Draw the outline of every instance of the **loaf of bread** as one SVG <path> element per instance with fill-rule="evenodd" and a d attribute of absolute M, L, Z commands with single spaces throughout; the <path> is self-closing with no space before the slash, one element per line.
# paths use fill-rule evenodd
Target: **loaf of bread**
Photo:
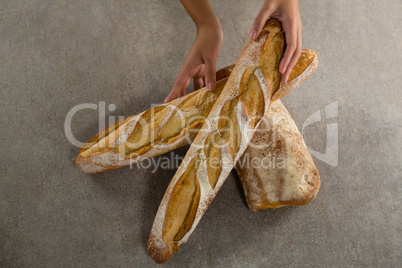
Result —
<path fill-rule="evenodd" d="M 108 127 L 82 146 L 76 159 L 76 165 L 82 172 L 89 173 L 99 173 L 126 166 L 137 162 L 147 158 L 156 156 L 188 144 L 193 140 L 208 114 L 221 92 L 234 65 L 230 65 L 222 69 L 217 72 L 218 81 L 216 87 L 213 91 L 209 91 L 205 88 L 201 89 L 162 105 L 147 110 L 137 115 L 129 117 Z"/>
<path fill-rule="evenodd" d="M 76 159 L 76 166 L 84 173 L 99 173 L 130 165 L 147 158 L 156 156 L 188 144 L 194 139 L 198 131 L 226 83 L 228 77 L 233 69 L 234 64 L 221 69 L 217 73 L 217 86 L 215 90 L 209 91 L 204 88 L 163 105 L 157 106 L 142 113 L 127 118 L 108 127 L 82 146 Z M 290 92 L 308 77 L 315 69 L 317 65 L 317 55 L 313 50 L 303 49 L 301 56 L 290 75 L 287 83 L 281 83 L 280 87 L 273 97 L 273 101 Z"/>
<path fill-rule="evenodd" d="M 158 210 L 151 232 L 148 244 L 148 251 L 151 257 L 158 263 L 163 263 L 187 241 L 239 158 L 246 149 L 255 131 L 279 88 L 280 82 L 279 64 L 283 54 L 284 40 L 284 34 L 280 22 L 275 19 L 269 19 L 256 41 L 250 41 L 245 47 L 226 84 L 191 146 L 168 187 Z"/>
<path fill-rule="evenodd" d="M 298 206 L 307 204 L 314 199 L 318 192 L 320 185 L 320 176 L 312 158 L 294 121 L 280 99 L 272 103 L 268 111 L 261 122 L 258 130 L 254 135 L 247 149 L 236 164 L 236 169 L 244 190 L 248 206 L 254 211 L 269 208 L 276 208 L 288 205 Z"/>

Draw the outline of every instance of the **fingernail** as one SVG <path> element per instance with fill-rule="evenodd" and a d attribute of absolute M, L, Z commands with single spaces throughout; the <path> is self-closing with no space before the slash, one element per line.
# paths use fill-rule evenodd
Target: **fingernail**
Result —
<path fill-rule="evenodd" d="M 249 39 L 250 39 L 254 40 L 255 39 L 257 34 L 255 30 L 252 29 L 249 34 Z"/>
<path fill-rule="evenodd" d="M 282 61 L 279 66 L 279 72 L 282 74 L 284 74 L 285 70 L 284 69 Z"/>
<path fill-rule="evenodd" d="M 213 82 L 209 82 L 207 85 L 207 89 L 209 90 L 213 90 L 215 87 L 215 83 Z"/>
<path fill-rule="evenodd" d="M 283 66 L 282 68 L 282 72 L 280 73 L 285 74 L 287 70 L 287 66 Z"/>

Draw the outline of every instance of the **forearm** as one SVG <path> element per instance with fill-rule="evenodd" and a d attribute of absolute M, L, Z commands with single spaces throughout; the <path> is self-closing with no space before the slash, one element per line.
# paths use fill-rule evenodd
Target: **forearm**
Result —
<path fill-rule="evenodd" d="M 203 26 L 207 26 L 212 24 L 221 26 L 220 25 L 219 21 L 212 8 L 208 0 L 180 0 L 183 6 L 189 14 L 192 19 L 198 28 L 202 27 Z"/>
<path fill-rule="evenodd" d="M 223 35 L 220 23 L 211 6 L 208 0 L 180 0 L 182 4 L 196 25 L 197 33 L 195 40 L 177 77 L 171 91 L 164 101 L 169 102 L 175 98 L 183 96 L 187 93 L 187 90 L 192 78 L 195 90 L 206 86 L 208 90 L 213 90 L 216 85 L 216 62 L 220 52 L 223 40 Z"/>

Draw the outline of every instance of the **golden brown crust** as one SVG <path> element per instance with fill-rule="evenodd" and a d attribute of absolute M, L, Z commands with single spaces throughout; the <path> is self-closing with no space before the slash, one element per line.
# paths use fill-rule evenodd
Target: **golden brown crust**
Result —
<path fill-rule="evenodd" d="M 233 64 L 228 66 L 227 66 L 221 69 L 216 72 L 216 80 L 219 81 L 225 79 L 227 79 L 230 75 L 234 68 L 235 64 Z"/>
<path fill-rule="evenodd" d="M 220 159 L 221 159 L 222 155 L 221 147 L 217 146 L 211 146 L 214 144 L 220 144 L 220 136 L 215 134 L 216 135 L 212 134 L 207 137 L 206 142 L 206 147 L 205 145 L 203 149 L 205 155 L 209 155 L 210 156 L 207 160 L 207 171 L 208 181 L 212 189 L 214 189 L 218 180 L 219 177 L 222 171 L 222 166 L 215 160 Z"/>
<path fill-rule="evenodd" d="M 175 188 L 174 188 L 166 210 L 166 219 L 163 225 L 163 241 L 169 241 L 168 245 L 170 253 L 178 250 L 178 246 L 177 242 L 181 240 L 185 234 L 189 231 L 194 221 L 200 198 L 200 188 L 198 180 L 193 180 L 190 178 L 196 177 L 195 171 L 198 169 L 199 159 L 193 158 L 190 164 L 195 168 L 186 170 L 186 172 L 182 174 L 177 183 Z"/>
<path fill-rule="evenodd" d="M 240 87 L 242 90 L 240 98 L 243 104 L 244 109 L 249 119 L 250 126 L 254 129 L 256 125 L 260 120 L 264 113 L 264 109 L 265 105 L 264 100 L 264 96 L 258 81 L 255 75 L 250 75 L 250 73 L 254 73 L 256 67 L 252 66 L 245 70 L 245 72 L 241 81 Z"/>

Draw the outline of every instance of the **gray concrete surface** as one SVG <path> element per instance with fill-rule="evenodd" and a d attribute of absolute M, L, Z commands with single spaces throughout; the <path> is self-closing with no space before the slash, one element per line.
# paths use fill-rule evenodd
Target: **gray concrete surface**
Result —
<path fill-rule="evenodd" d="M 175 169 L 153 171 L 149 168 L 133 167 L 93 176 L 80 173 L 73 164 L 79 148 L 70 143 L 65 134 L 64 121 L 69 110 L 80 103 L 115 104 L 116 111 L 106 111 L 106 116 L 132 115 L 163 101 L 175 78 L 195 35 L 194 25 L 178 1 L 120 1 L 90 0 L 86 1 L 2 0 L 0 4 L 0 127 L 0 267 L 131 267 L 156 266 L 146 251 L 147 240 L 157 208 Z M 320 110 L 323 117 L 326 104 L 338 102 L 338 116 L 312 124 L 304 130 L 307 146 L 317 151 L 326 152 L 326 123 L 338 124 L 338 143 L 339 163 L 335 167 L 315 157 L 321 176 L 322 186 L 317 198 L 307 206 L 252 212 L 246 206 L 238 179 L 234 173 L 228 179 L 189 241 L 165 266 L 170 267 L 346 267 L 396 267 L 401 261 L 401 160 L 402 15 L 402 2 L 398 0 L 321 1 L 303 0 L 300 5 L 303 24 L 303 47 L 314 49 L 319 53 L 320 67 L 312 77 L 283 100 L 300 128 L 309 116 Z M 262 1 L 239 1 L 221 0 L 211 2 L 221 21 L 224 33 L 224 43 L 218 63 L 218 68 L 235 62 L 247 39 L 249 29 Z M 72 132 L 77 140 L 84 141 L 98 133 L 98 110 L 79 111 L 72 119 Z M 175 155 L 184 156 L 187 148 L 174 151 Z"/>

